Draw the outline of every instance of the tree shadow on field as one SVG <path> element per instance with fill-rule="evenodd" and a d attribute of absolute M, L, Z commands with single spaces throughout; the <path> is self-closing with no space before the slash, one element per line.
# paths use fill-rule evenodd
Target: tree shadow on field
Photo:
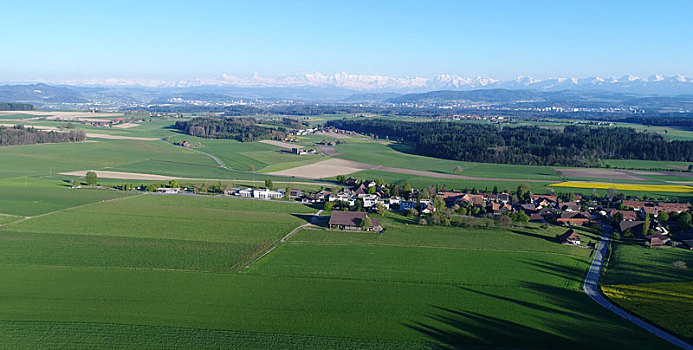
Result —
<path fill-rule="evenodd" d="M 574 349 L 578 350 L 591 349 L 666 349 L 668 344 L 644 331 L 595 303 L 583 291 L 535 283 L 523 283 L 520 287 L 499 289 L 501 292 L 492 293 L 460 287 L 460 298 L 465 298 L 464 293 L 470 292 L 482 296 L 481 299 L 469 298 L 475 302 L 469 305 L 470 310 L 462 310 L 443 306 L 431 305 L 432 312 L 416 320 L 402 325 L 423 335 L 429 340 L 432 349 L 465 349 L 469 348 L 500 349 Z"/>
<path fill-rule="evenodd" d="M 474 312 L 464 311 L 437 306 L 431 306 L 436 310 L 435 314 L 427 315 L 424 320 L 411 323 L 404 326 L 426 336 L 430 339 L 432 348 L 437 349 L 493 348 L 530 348 L 537 349 L 537 344 L 546 344 L 548 348 L 555 348 L 555 344 L 565 343 L 566 339 L 550 333 L 517 323 L 495 317 Z"/>
<path fill-rule="evenodd" d="M 540 239 L 554 243 L 559 244 L 557 239 L 554 237 L 547 236 L 529 232 L 527 232 L 515 229 L 511 229 L 510 232 L 528 237 L 539 239 Z"/>

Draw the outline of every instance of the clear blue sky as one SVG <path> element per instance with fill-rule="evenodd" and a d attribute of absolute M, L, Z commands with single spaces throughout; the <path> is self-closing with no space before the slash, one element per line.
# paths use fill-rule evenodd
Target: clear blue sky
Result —
<path fill-rule="evenodd" d="M 328 74 L 344 71 L 352 73 L 431 77 L 443 73 L 471 76 L 482 75 L 505 79 L 527 74 L 539 78 L 564 76 L 678 74 L 693 76 L 693 1 L 329 1 L 204 1 L 143 1 L 9 1 L 4 3 L 0 20 L 0 81 L 20 79 L 145 78 L 172 79 L 221 76 L 222 72 L 242 76 L 256 72 L 269 76 L 319 71 Z"/>

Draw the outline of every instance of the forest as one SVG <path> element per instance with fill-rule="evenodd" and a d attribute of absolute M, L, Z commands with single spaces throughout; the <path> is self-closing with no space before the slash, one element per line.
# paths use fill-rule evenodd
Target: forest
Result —
<path fill-rule="evenodd" d="M 18 103 L 0 102 L 0 111 L 30 111 L 34 109 L 34 106 L 30 104 Z"/>
<path fill-rule="evenodd" d="M 80 142 L 85 140 L 85 133 L 80 130 L 75 130 L 67 132 L 44 131 L 40 131 L 33 128 L 25 128 L 22 126 L 17 126 L 10 128 L 0 127 L 0 146 L 33 144 L 42 143 L 53 143 L 76 142 Z"/>
<path fill-rule="evenodd" d="M 281 140 L 286 137 L 286 132 L 281 129 L 274 129 L 257 125 L 257 120 L 254 118 L 241 118 L 237 117 L 225 118 L 216 118 L 200 117 L 185 121 L 179 121 L 175 123 L 175 128 L 193 136 L 205 138 L 226 139 L 233 139 L 244 142 L 249 142 L 267 139 L 276 139 Z"/>
<path fill-rule="evenodd" d="M 380 119 L 359 119 L 328 121 L 327 126 L 399 141 L 414 143 L 416 153 L 420 155 L 465 161 L 511 164 L 565 166 L 601 166 L 604 159 L 626 159 L 680 161 L 693 161 L 693 141 L 668 141 L 658 134 L 646 132 L 639 132 L 630 128 L 591 128 L 587 126 L 569 125 L 562 130 L 542 128 L 536 126 L 518 127 L 501 127 L 494 125 L 451 122 L 425 122 L 399 121 Z"/>

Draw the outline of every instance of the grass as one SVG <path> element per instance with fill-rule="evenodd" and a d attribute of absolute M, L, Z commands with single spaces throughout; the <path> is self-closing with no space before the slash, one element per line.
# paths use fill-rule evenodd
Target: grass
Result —
<path fill-rule="evenodd" d="M 654 249 L 632 244 L 615 244 L 608 266 L 603 275 L 602 290 L 606 296 L 618 305 L 631 312 L 651 322 L 676 334 L 689 342 L 693 341 L 693 281 L 693 252 L 675 248 L 665 249 Z M 682 261 L 687 264 L 688 268 L 682 269 L 674 266 L 674 261 Z"/>
<path fill-rule="evenodd" d="M 477 177 L 524 179 L 544 180 L 548 182 L 561 180 L 561 176 L 549 166 L 538 166 L 482 163 L 464 162 L 420 156 L 408 153 L 412 151 L 411 145 L 386 142 L 361 141 L 353 139 L 344 144 L 337 145 L 336 149 L 341 153 L 336 157 L 354 161 L 383 166 L 430 171 L 450 174 L 454 174 L 455 167 L 459 165 L 462 169 L 461 175 Z"/>
<path fill-rule="evenodd" d="M 680 185 L 664 185 L 642 184 L 607 183 L 593 182 L 585 182 L 570 181 L 548 185 L 552 187 L 568 187 L 573 188 L 596 189 L 613 189 L 627 191 L 650 192 L 683 193 L 693 193 L 693 187 Z"/>
<path fill-rule="evenodd" d="M 64 181 L 52 179 L 41 179 L 29 177 L 0 178 L 0 191 L 2 195 L 0 199 L 0 213 L 18 216 L 32 216 L 96 202 L 130 196 L 135 193 L 128 192 L 101 190 L 74 190 Z M 0 221 L 14 221 L 14 219 L 0 216 Z"/>

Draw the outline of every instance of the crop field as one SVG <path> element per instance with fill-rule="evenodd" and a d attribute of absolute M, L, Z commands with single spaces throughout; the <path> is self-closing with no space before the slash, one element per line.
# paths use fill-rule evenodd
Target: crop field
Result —
<path fill-rule="evenodd" d="M 693 187 L 681 185 L 667 185 L 645 184 L 606 183 L 596 182 L 585 182 L 569 181 L 548 185 L 552 187 L 564 187 L 590 189 L 613 189 L 627 191 L 650 192 L 679 193 L 686 193 L 688 194 L 693 193 Z"/>
<path fill-rule="evenodd" d="M 384 220 L 387 231 L 379 235 L 304 229 L 245 273 L 237 273 L 237 267 L 293 229 L 307 222 L 315 210 L 298 204 L 195 196 L 140 195 L 79 206 L 0 226 L 0 337 L 2 346 L 12 348 L 56 347 L 61 348 L 251 348 L 423 348 L 439 344 L 450 347 L 465 345 L 498 348 L 534 348 L 539 344 L 560 344 L 560 348 L 583 348 L 574 343 L 578 340 L 595 348 L 619 348 L 636 338 L 636 349 L 667 348 L 658 341 L 590 302 L 578 288 L 589 259 L 589 250 L 555 244 L 553 236 L 563 231 L 559 228 L 541 229 L 533 226 L 502 231 L 417 226 L 390 213 Z M 66 189 L 72 194 L 90 196 L 89 191 Z M 86 197 L 73 205 L 92 200 Z"/>
<path fill-rule="evenodd" d="M 131 193 L 116 191 L 90 190 L 86 189 L 77 191 L 70 188 L 68 184 L 61 180 L 47 180 L 28 177 L 0 178 L 0 214 L 8 214 L 16 216 L 34 216 L 68 208 L 132 195 Z M 0 221 L 9 220 L 0 215 Z"/>
<path fill-rule="evenodd" d="M 637 245 L 617 244 L 613 246 L 613 252 L 603 276 L 603 291 L 606 296 L 620 306 L 629 311 L 680 336 L 690 342 L 693 341 L 693 272 L 693 252 L 678 248 L 662 249 L 652 249 Z"/>
<path fill-rule="evenodd" d="M 460 166 L 462 170 L 459 175 L 478 177 L 524 179 L 530 179 L 550 181 L 560 181 L 561 177 L 552 167 L 480 163 L 464 162 L 420 156 L 404 152 L 411 151 L 409 146 L 401 144 L 366 141 L 349 141 L 344 144 L 337 145 L 336 149 L 341 153 L 336 157 L 344 159 L 389 167 L 411 169 L 453 174 L 456 166 Z"/>

